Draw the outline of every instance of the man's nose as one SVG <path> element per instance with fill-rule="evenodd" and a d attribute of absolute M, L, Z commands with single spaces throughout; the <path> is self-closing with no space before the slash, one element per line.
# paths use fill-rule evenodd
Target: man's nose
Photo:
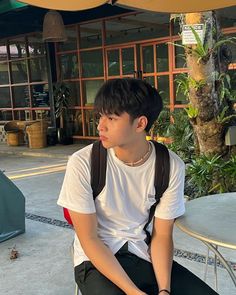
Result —
<path fill-rule="evenodd" d="M 100 117 L 99 122 L 97 128 L 98 131 L 104 131 L 106 128 L 106 121 L 104 117 Z"/>

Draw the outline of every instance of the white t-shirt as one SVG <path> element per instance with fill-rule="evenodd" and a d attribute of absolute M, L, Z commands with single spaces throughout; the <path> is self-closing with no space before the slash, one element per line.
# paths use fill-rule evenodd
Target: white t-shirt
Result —
<path fill-rule="evenodd" d="M 65 177 L 57 204 L 76 212 L 88 214 L 96 213 L 98 222 L 98 236 L 111 250 L 114 254 L 128 241 L 129 251 L 150 262 L 150 257 L 147 244 L 145 242 L 146 235 L 143 229 L 148 219 L 150 206 L 155 202 L 154 176 L 155 170 L 155 149 L 154 145 L 150 156 L 144 164 L 136 167 L 127 166 L 116 157 L 113 149 L 108 149 L 107 158 L 106 184 L 102 191 L 97 197 L 94 202 L 90 183 L 91 177 L 90 157 L 91 153 L 92 145 L 88 145 L 71 156 L 68 162 Z M 166 219 L 173 219 L 183 214 L 185 210 L 184 203 L 184 184 L 185 166 L 182 160 L 173 152 L 169 150 L 170 158 L 170 177 L 169 186 L 163 195 L 155 211 L 155 217 Z M 78 265 L 84 261 L 90 259 L 85 255 L 76 234 L 75 236 L 74 247 L 74 266 Z M 151 231 L 152 224 L 150 224 L 149 229 Z"/>

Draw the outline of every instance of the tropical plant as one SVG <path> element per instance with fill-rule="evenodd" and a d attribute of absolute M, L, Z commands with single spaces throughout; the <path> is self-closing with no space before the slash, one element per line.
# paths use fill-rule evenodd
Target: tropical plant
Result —
<path fill-rule="evenodd" d="M 194 150 L 193 131 L 192 127 L 189 121 L 187 114 L 184 110 L 175 110 L 175 111 L 171 113 L 171 114 L 173 121 L 169 126 L 168 130 L 167 131 L 167 136 L 171 138 L 172 138 L 172 142 L 168 147 L 179 155 L 185 162 L 189 162 L 191 159 Z"/>
<path fill-rule="evenodd" d="M 58 118 L 64 115 L 64 114 L 68 108 L 71 95 L 70 94 L 70 90 L 67 84 L 63 82 L 57 82 L 53 87 L 53 93 L 55 105 L 55 112 L 56 118 Z"/>
<path fill-rule="evenodd" d="M 170 113 L 169 109 L 163 109 L 160 114 L 158 118 L 153 124 L 151 128 L 150 133 L 152 137 L 159 136 L 163 136 L 163 137 L 167 136 L 168 129 L 170 124 Z"/>
<path fill-rule="evenodd" d="M 71 131 L 69 127 L 69 119 L 68 110 L 69 104 L 71 97 L 71 95 L 69 87 L 66 83 L 62 82 L 57 82 L 53 87 L 53 92 L 55 107 L 55 116 L 60 119 L 59 121 L 58 138 L 59 142 L 64 144 L 71 143 Z"/>
<path fill-rule="evenodd" d="M 187 165 L 186 174 L 186 194 L 191 198 L 195 198 L 210 194 L 223 193 L 236 190 L 236 155 L 232 156 L 227 160 L 223 159 L 220 155 L 200 155 L 194 157 L 191 162 Z"/>

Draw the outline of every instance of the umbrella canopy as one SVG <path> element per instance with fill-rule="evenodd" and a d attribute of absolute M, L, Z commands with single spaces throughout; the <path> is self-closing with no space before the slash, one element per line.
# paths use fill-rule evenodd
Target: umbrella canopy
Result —
<path fill-rule="evenodd" d="M 52 0 L 53 1 L 45 0 L 24 0 L 19 2 L 21 2 L 40 7 L 45 8 L 59 10 L 75 11 L 88 9 L 92 8 L 108 3 L 117 5 L 132 9 L 139 9 L 151 11 L 156 12 L 181 13 L 192 12 L 197 12 L 211 10 L 228 7 L 236 5 L 236 0 L 199 0 L 195 1 L 185 0 L 125 0 L 80 0 L 81 1 L 75 0 L 64 1 Z"/>

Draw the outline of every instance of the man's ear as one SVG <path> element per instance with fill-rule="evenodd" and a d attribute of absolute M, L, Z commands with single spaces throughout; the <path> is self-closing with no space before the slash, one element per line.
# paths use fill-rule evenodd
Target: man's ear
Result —
<path fill-rule="evenodd" d="M 148 120 L 146 116 L 142 116 L 138 118 L 137 126 L 136 130 L 138 131 L 136 132 L 140 132 L 144 131 L 148 123 Z"/>

